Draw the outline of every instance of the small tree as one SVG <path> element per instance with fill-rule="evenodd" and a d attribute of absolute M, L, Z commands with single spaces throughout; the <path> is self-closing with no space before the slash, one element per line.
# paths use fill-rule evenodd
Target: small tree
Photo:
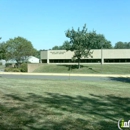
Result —
<path fill-rule="evenodd" d="M 80 68 L 80 61 L 82 57 L 87 57 L 91 56 L 92 58 L 92 52 L 90 52 L 92 44 L 94 44 L 95 40 L 95 38 L 94 38 L 96 34 L 95 31 L 94 31 L 90 33 L 87 32 L 86 24 L 84 25 L 82 30 L 81 31 L 79 27 L 77 31 L 75 31 L 72 27 L 72 30 L 67 30 L 66 34 L 65 32 L 66 37 L 68 37 L 70 39 L 69 44 L 71 45 L 67 45 L 70 47 L 65 50 L 69 50 L 74 51 L 74 57 L 73 55 L 72 59 L 77 59 L 78 61 L 78 68 Z"/>

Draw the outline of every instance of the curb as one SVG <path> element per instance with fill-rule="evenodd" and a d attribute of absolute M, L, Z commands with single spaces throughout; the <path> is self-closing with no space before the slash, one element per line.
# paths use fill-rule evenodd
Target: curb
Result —
<path fill-rule="evenodd" d="M 130 78 L 130 75 L 126 75 L 116 74 L 76 74 L 72 73 L 74 74 L 68 73 L 26 73 L 12 72 L 0 72 L 0 74 L 9 75 L 36 75 L 43 76 L 41 75 L 46 76 L 78 76 L 93 77 L 123 77 Z"/>

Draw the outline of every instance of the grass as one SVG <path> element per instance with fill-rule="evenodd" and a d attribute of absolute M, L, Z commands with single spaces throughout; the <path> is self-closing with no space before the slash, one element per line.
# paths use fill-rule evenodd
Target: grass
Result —
<path fill-rule="evenodd" d="M 0 70 L 2 70 L 6 67 L 4 65 L 0 65 Z"/>
<path fill-rule="evenodd" d="M 50 73 L 77 73 L 90 74 L 94 74 L 92 73 L 97 74 L 130 74 L 130 65 L 127 64 L 123 65 L 117 65 L 113 64 L 109 65 L 98 65 L 100 64 L 94 65 L 81 65 L 81 69 L 77 69 L 77 65 L 70 65 L 72 66 L 68 65 L 45 65 L 44 63 L 44 65 L 35 70 L 34 72 L 43 73 L 43 72 Z"/>
<path fill-rule="evenodd" d="M 8 79 L 0 77 L 0 129 L 3 130 L 17 130 L 15 129 L 22 130 L 117 130 L 117 123 L 119 119 L 123 118 L 126 120 L 130 120 L 130 82 L 123 82 L 114 80 L 101 82 L 86 82 L 66 80 L 67 81 L 40 80 Z"/>

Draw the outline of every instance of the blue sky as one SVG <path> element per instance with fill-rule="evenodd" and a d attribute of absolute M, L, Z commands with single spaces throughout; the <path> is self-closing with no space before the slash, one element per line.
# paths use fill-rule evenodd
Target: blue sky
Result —
<path fill-rule="evenodd" d="M 8 38 L 13 38 L 19 36 L 23 37 L 32 42 L 33 46 L 37 49 L 49 49 L 56 45 L 62 45 L 65 40 L 68 40 L 65 35 L 65 31 L 72 28 L 77 29 L 78 27 L 82 28 L 85 22 L 89 31 L 96 30 L 96 32 L 105 35 L 106 39 L 111 41 L 112 45 L 119 41 L 130 42 L 130 10 L 129 8 L 130 4 L 130 0 L 0 0 L 0 37 L 2 37 L 2 41 L 6 41 L 10 39 Z"/>

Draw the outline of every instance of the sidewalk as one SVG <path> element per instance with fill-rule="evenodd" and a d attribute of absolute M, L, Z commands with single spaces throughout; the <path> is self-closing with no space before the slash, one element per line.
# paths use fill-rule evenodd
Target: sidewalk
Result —
<path fill-rule="evenodd" d="M 0 72 L 0 74 L 11 75 L 41 75 L 46 76 L 44 75 L 57 76 L 80 76 L 95 77 L 124 77 L 128 78 L 129 77 L 130 79 L 130 74 L 125 74 L 127 75 L 123 74 L 78 74 L 74 73 L 76 74 L 72 73 L 28 73 L 14 72 Z"/>

